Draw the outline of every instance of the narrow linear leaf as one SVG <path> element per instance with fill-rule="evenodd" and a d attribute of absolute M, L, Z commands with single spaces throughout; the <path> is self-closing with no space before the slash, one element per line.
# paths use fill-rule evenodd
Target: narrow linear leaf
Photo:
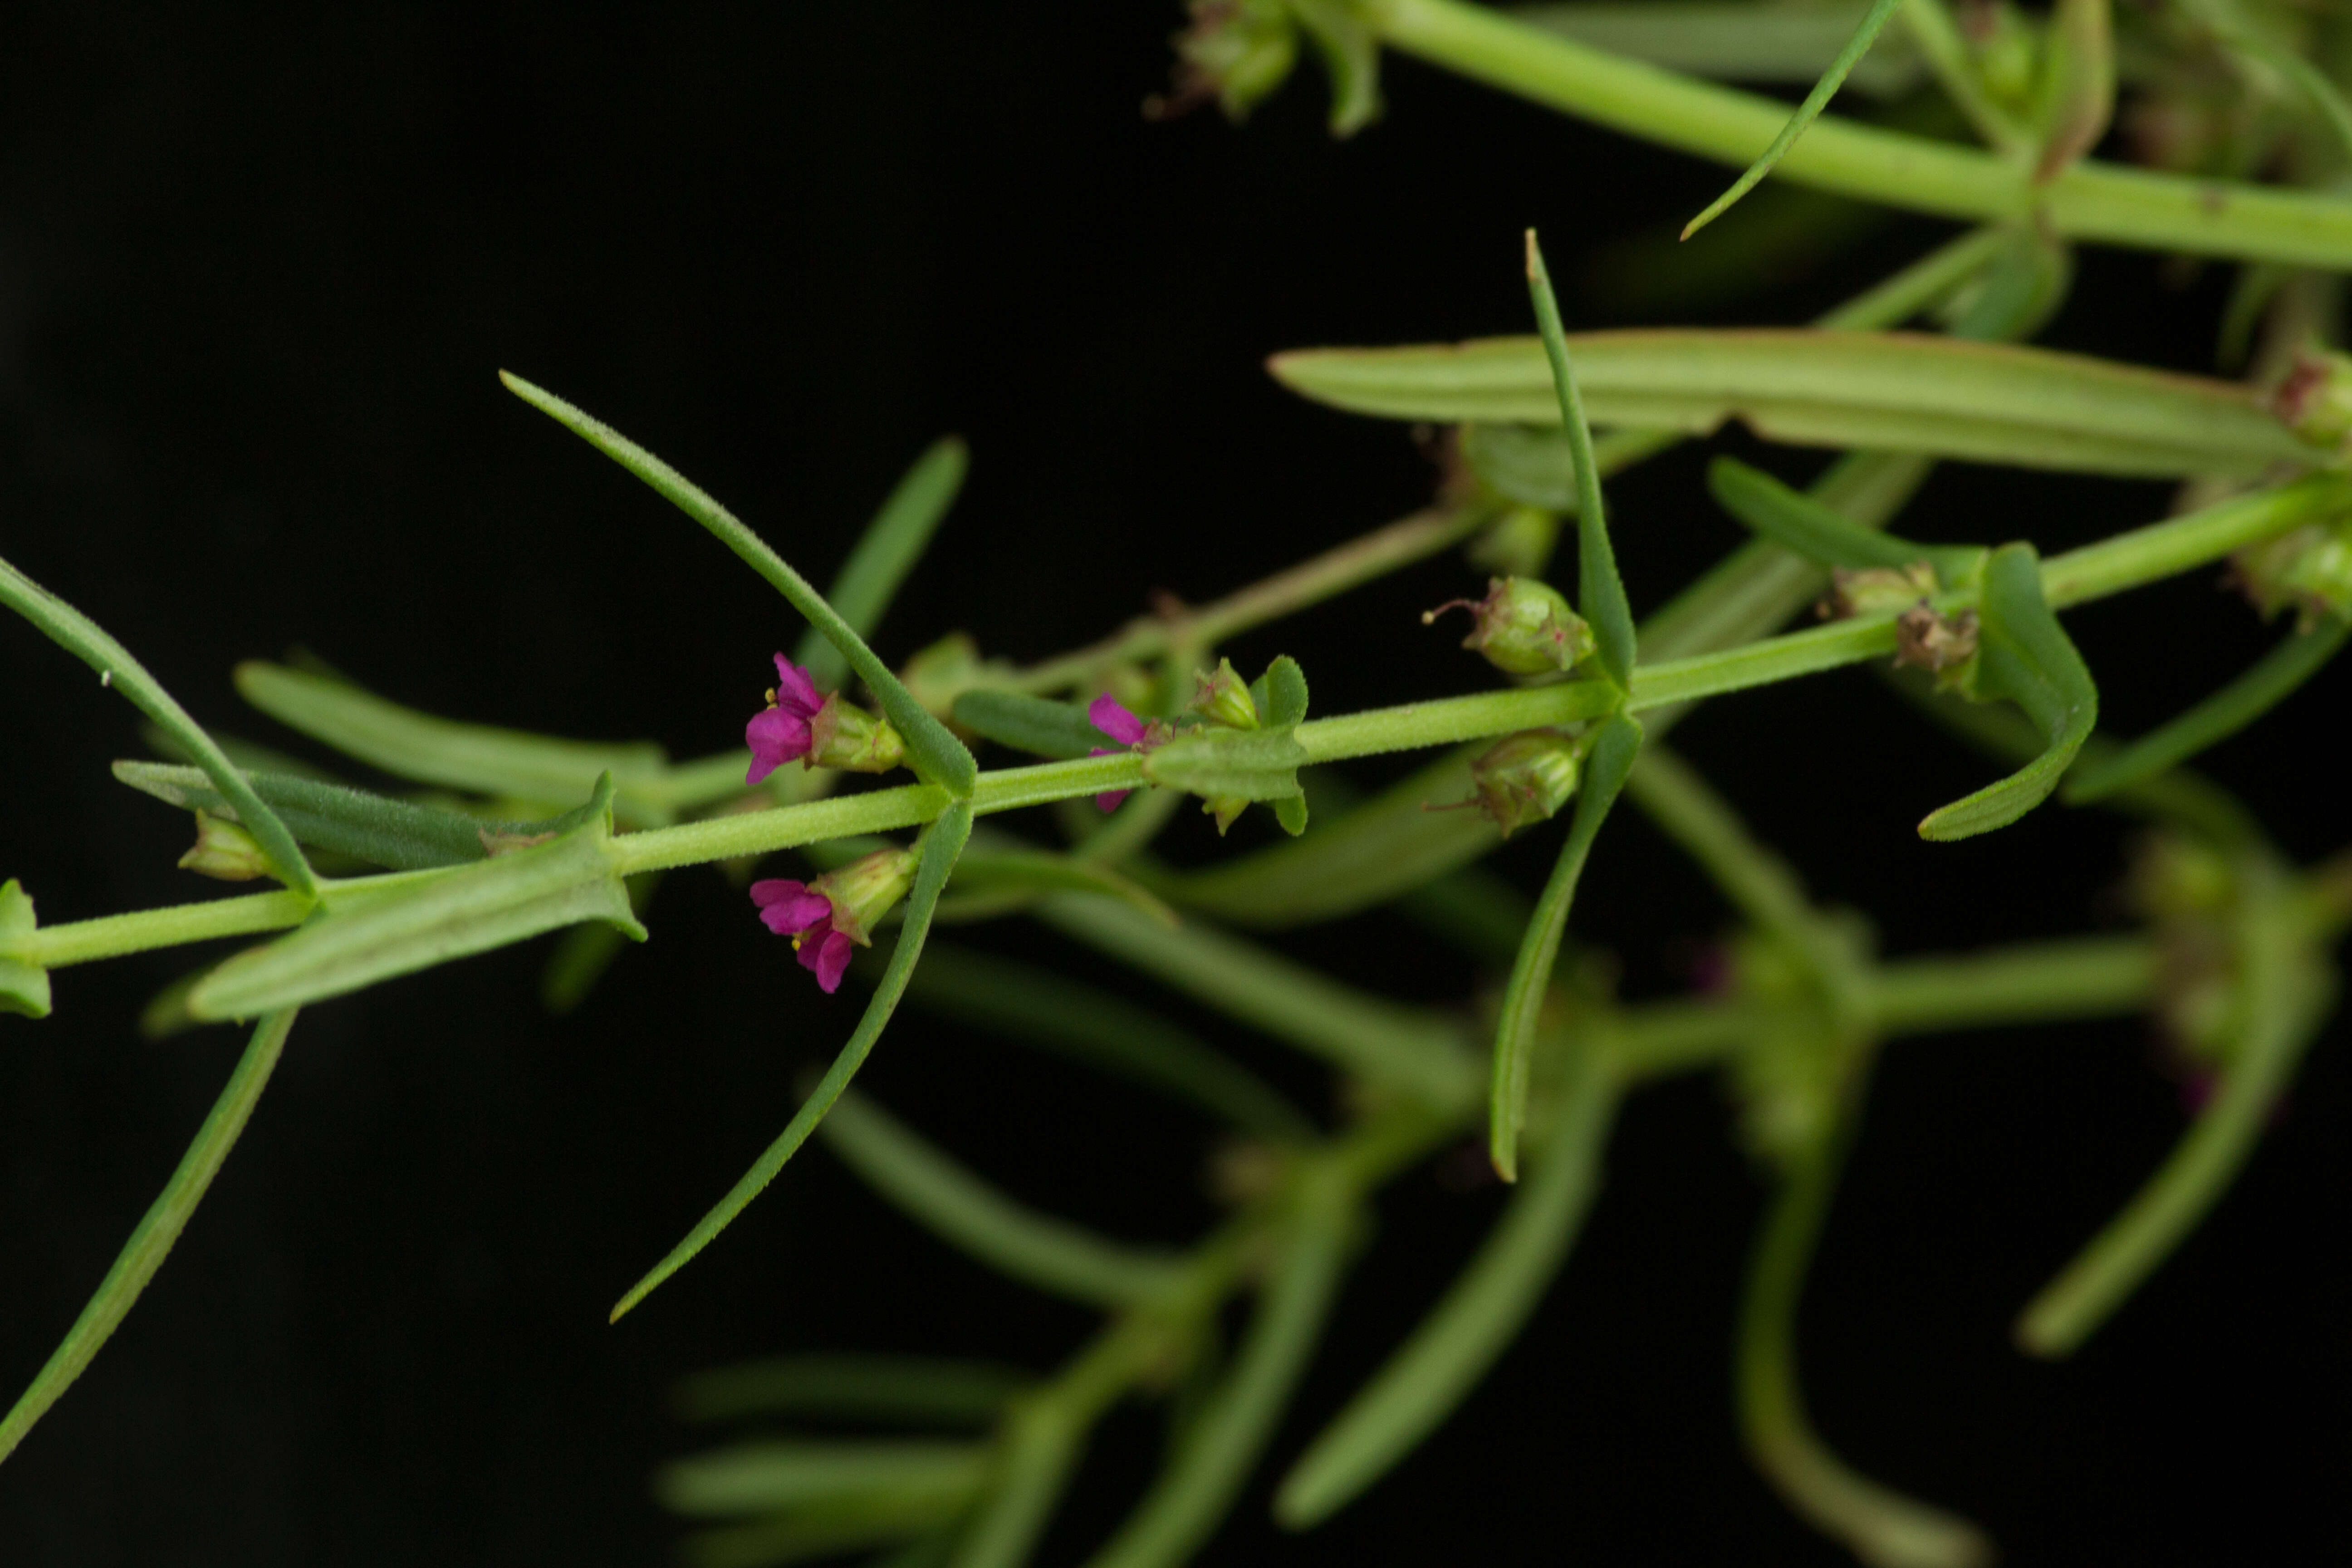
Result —
<path fill-rule="evenodd" d="M 1732 515 L 1760 536 L 1803 558 L 1822 565 L 1853 569 L 1903 568 L 1923 561 L 1931 564 L 1948 587 L 1971 575 L 1988 553 L 1980 548 L 1919 545 L 1879 531 L 1863 528 L 1827 505 L 1737 459 L 1718 456 L 1708 467 L 1709 493 Z"/>
<path fill-rule="evenodd" d="M 946 1531 L 971 1508 L 972 1492 L 951 1490 L 922 1494 L 860 1493 L 842 1495 L 748 1522 L 695 1531 L 678 1542 L 678 1559 L 688 1568 L 770 1568 L 865 1550 L 911 1544 L 906 1552 L 884 1559 L 883 1568 L 939 1568 Z"/>
<path fill-rule="evenodd" d="M 1838 1125 L 1793 1160 L 1752 1253 L 1738 1322 L 1735 1369 L 1738 1413 L 1744 1441 L 1755 1463 L 1794 1510 L 1844 1543 L 1871 1568 L 1989 1568 L 1995 1555 L 1991 1542 L 1970 1522 L 1890 1489 L 1853 1471 L 1822 1442 L 1805 1411 L 1796 1363 L 1796 1313 L 1805 1278 L 1836 1188 L 1849 1130 Z"/>
<path fill-rule="evenodd" d="M 912 696 L 850 625 L 799 574 L 722 506 L 658 458 L 571 404 L 503 371 L 500 379 L 513 393 L 577 434 L 708 530 L 761 576 L 832 643 L 876 698 L 905 742 L 908 757 L 920 775 L 961 800 L 971 795 L 978 765 L 968 750 Z"/>
<path fill-rule="evenodd" d="M 189 992 L 187 1011 L 199 1021 L 246 1018 L 278 1008 L 334 996 L 583 921 L 604 920 L 639 942 L 646 933 L 633 913 L 625 887 L 608 853 L 613 783 L 604 775 L 580 824 L 546 843 L 495 856 L 488 860 L 353 889 L 354 897 L 334 899 L 329 912 L 278 941 L 245 952 L 219 965 Z"/>
<path fill-rule="evenodd" d="M 986 739 L 1019 751 L 1056 760 L 1087 755 L 1092 751 L 1115 749 L 1117 742 L 1092 724 L 1082 706 L 1017 693 L 979 689 L 960 694 L 951 708 L 956 722 Z"/>
<path fill-rule="evenodd" d="M 1308 1447 L 1280 1483 L 1273 1506 L 1278 1521 L 1294 1531 L 1317 1525 L 1374 1484 L 1447 1419 L 1515 1340 L 1565 1262 L 1599 1184 L 1601 1157 L 1621 1090 L 1606 1069 L 1587 1062 L 1577 1073 L 1559 1110 L 1559 1122 L 1531 1156 L 1529 1178 L 1515 1191 L 1494 1230 L 1438 1304 Z"/>
<path fill-rule="evenodd" d="M 1598 834 L 1638 756 L 1644 732 L 1639 721 L 1622 713 L 1612 716 L 1601 728 L 1586 763 L 1573 816 L 1559 858 L 1525 932 L 1502 1000 L 1492 1063 L 1489 1100 L 1489 1151 L 1496 1173 L 1507 1182 L 1517 1180 L 1518 1144 L 1526 1116 L 1530 1065 L 1538 1021 L 1580 873 Z"/>
<path fill-rule="evenodd" d="M 2015 704 L 2042 734 L 2046 749 L 2015 773 L 1928 815 L 1918 826 L 1921 838 L 1948 843 L 1996 829 L 2018 819 L 2050 796 L 2095 725 L 2099 702 L 2090 673 L 2043 596 L 2039 562 L 2031 545 L 2010 543 L 1995 551 L 1986 564 L 1979 604 L 1979 649 L 1970 694 L 1979 699 L 2006 698 Z"/>
<path fill-rule="evenodd" d="M 604 773 L 616 782 L 616 810 L 624 820 L 648 826 L 667 825 L 674 816 L 660 789 L 667 755 L 652 742 L 620 743 L 583 742 L 444 719 L 394 703 L 346 681 L 257 660 L 237 665 L 234 681 L 245 700 L 275 720 L 396 777 L 519 800 L 557 803 L 580 799 Z"/>
<path fill-rule="evenodd" d="M 830 1068 L 782 1131 L 739 1182 L 666 1258 L 632 1288 L 613 1309 L 609 1320 L 615 1322 L 712 1241 L 772 1182 L 845 1089 L 884 1030 L 919 962 L 939 899 L 971 834 L 973 815 L 968 803 L 959 802 L 949 806 L 933 824 L 922 843 L 922 857 L 890 961 L 860 1021 Z"/>
<path fill-rule="evenodd" d="M 1568 338 L 1588 419 L 1596 424 L 1705 434 L 1737 417 L 1767 440 L 2126 476 L 2179 477 L 2206 472 L 2254 480 L 2278 463 L 2310 468 L 2322 456 L 2297 439 L 2244 385 L 2021 345 L 1969 342 L 1920 332 L 1774 328 L 1770 329 L 1650 329 L 1577 333 Z M 1522 336 L 1396 348 L 1300 350 L 1273 356 L 1268 370 L 1300 395 L 1352 412 L 1398 419 L 1557 426 L 1561 415 L 1541 339 Z"/>
<path fill-rule="evenodd" d="M 2271 35 L 2256 18 L 2250 16 L 2241 0 L 2187 0 L 2181 8 L 2232 51 L 2279 75 L 2306 98 L 2306 103 L 2345 152 L 2352 153 L 2352 110 L 2329 76 L 2305 57 Z"/>
<path fill-rule="evenodd" d="M 1680 237 L 1685 241 L 1732 205 L 1761 181 L 1820 114 L 1858 61 L 1863 58 L 1903 0 L 1875 0 L 1845 45 L 1767 149 L 1725 192 L 1685 226 Z"/>
<path fill-rule="evenodd" d="M 1563 426 L 1569 437 L 1578 479 L 1579 608 L 1594 631 L 1598 661 L 1621 691 L 1629 688 L 1636 642 L 1633 621 L 1608 533 L 1592 442 L 1557 303 L 1535 231 L 1530 227 L 1525 238 L 1527 277 Z"/>
<path fill-rule="evenodd" d="M 2068 1355 L 2102 1325 L 2199 1224 L 2234 1181 L 2331 1008 L 2336 984 L 2327 963 L 2311 951 L 2309 931 L 2288 900 L 2273 890 L 2242 931 L 2236 946 L 2245 971 L 2242 1031 L 2235 1052 L 2193 1124 L 2162 1165 L 2118 1215 L 2024 1309 L 2014 1331 L 2020 1346 L 2047 1358 Z"/>
<path fill-rule="evenodd" d="M 994 1424 L 1010 1403 L 1034 1384 L 1029 1373 L 991 1363 L 959 1360 L 846 1353 L 772 1358 L 694 1373 L 679 1381 L 672 1390 L 671 1407 L 682 1420 L 703 1422 L 758 1415 L 977 1427 Z"/>
<path fill-rule="evenodd" d="M 2329 616 L 2310 631 L 2293 634 L 2227 686 L 2150 733 L 2100 760 L 2079 766 L 2064 784 L 2063 798 L 2070 805 L 2092 803 L 2180 763 L 2250 725 L 2313 677 L 2341 649 L 2352 629 L 2352 616 L 2339 614 Z"/>
<path fill-rule="evenodd" d="M 0 603 L 20 615 L 48 637 L 99 672 L 102 683 L 120 693 L 182 748 L 236 806 L 278 878 L 299 894 L 316 900 L 320 889 L 289 830 L 253 791 L 217 744 L 127 649 L 89 618 L 0 558 Z"/>
<path fill-rule="evenodd" d="M 843 621 L 861 637 L 871 637 L 903 582 L 921 556 L 960 490 L 968 467 L 969 450 L 961 439 L 950 435 L 931 445 L 900 479 L 866 530 L 831 585 L 826 599 Z M 842 685 L 850 670 L 845 655 L 813 625 L 798 643 L 793 661 L 809 670 L 817 687 L 831 690 Z"/>
<path fill-rule="evenodd" d="M 1208 1539 L 1232 1505 L 1265 1446 L 1319 1338 L 1346 1260 L 1352 1196 L 1334 1174 L 1319 1171 L 1303 1182 L 1297 1213 L 1228 1376 L 1193 1422 L 1172 1458 L 1117 1535 L 1089 1560 L 1088 1568 L 1171 1568 L 1189 1559 Z"/>
<path fill-rule="evenodd" d="M 2047 184 L 2092 150 L 2107 131 L 2116 103 L 2116 61 L 2110 0 L 2054 0 L 2043 41 L 2037 117 L 2043 128 L 2043 141 L 2032 176 L 2037 184 Z"/>
<path fill-rule="evenodd" d="M 422 869 L 485 859 L 497 838 L 527 837 L 563 829 L 562 819 L 522 822 L 482 818 L 424 806 L 341 785 L 266 773 L 249 773 L 245 775 L 256 793 L 275 809 L 301 844 L 347 855 L 378 867 L 399 870 Z M 110 768 L 119 782 L 175 806 L 241 821 L 241 816 L 199 769 L 119 760 Z"/>
<path fill-rule="evenodd" d="M 1754 5 L 1748 0 L 1578 0 L 1574 3 L 1513 6 L 1509 15 L 1522 25 L 1559 33 L 1591 47 L 1696 77 L 1793 85 L 1813 81 L 1846 48 L 1855 27 L 1869 13 L 1867 3 L 1795 7 Z M 1874 98 L 1895 98 L 1919 84 L 1923 63 L 1901 35 L 1895 35 L 1851 66 L 1848 85 Z"/>
<path fill-rule="evenodd" d="M 1278 800 L 1301 794 L 1296 773 L 1309 759 L 1290 728 L 1240 731 L 1204 726 L 1179 732 L 1173 739 L 1143 753 L 1143 775 L 1156 784 L 1213 798 L 1221 796 L 1252 800 Z"/>
<path fill-rule="evenodd" d="M 662 1503 L 675 1512 L 698 1517 L 729 1517 L 798 1509 L 843 1498 L 898 1501 L 914 1509 L 944 1497 L 966 1499 L 977 1492 L 986 1475 L 989 1450 L 984 1444 L 929 1439 L 831 1439 L 823 1441 L 772 1440 L 746 1443 L 672 1462 L 657 1472 L 654 1489 Z"/>
<path fill-rule="evenodd" d="M 1016 1568 L 1027 1562 L 1080 1453 L 1082 1428 L 1056 1404 L 1041 1401 L 1022 1409 L 1006 1424 L 988 1498 L 975 1509 L 944 1568 Z"/>
<path fill-rule="evenodd" d="M 940 1237 L 988 1267 L 1041 1290 L 1099 1307 L 1118 1309 L 1164 1297 L 1184 1277 L 1181 1259 L 1170 1252 L 1105 1239 L 1068 1221 L 1034 1211 L 1005 1195 L 856 1090 L 845 1090 L 818 1131 L 836 1154 L 879 1194 Z"/>
<path fill-rule="evenodd" d="M 25 1394 L 0 1422 L 0 1462 L 4 1462 L 37 1422 L 83 1372 L 131 1310 L 181 1236 L 246 1125 L 278 1062 L 296 1013 L 289 1009 L 261 1018 L 227 1083 L 159 1197 L 143 1216 L 95 1294 Z"/>
<path fill-rule="evenodd" d="M 935 946 L 911 981 L 908 995 L 915 1004 L 1022 1041 L 1053 1050 L 1188 1101 L 1244 1131 L 1292 1142 L 1313 1135 L 1313 1123 L 1254 1074 L 1157 1013 L 1101 989 L 1042 970 L 949 946 Z"/>

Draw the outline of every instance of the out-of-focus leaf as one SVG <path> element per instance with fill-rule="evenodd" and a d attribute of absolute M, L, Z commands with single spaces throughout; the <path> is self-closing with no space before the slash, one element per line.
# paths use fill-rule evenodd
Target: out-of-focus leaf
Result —
<path fill-rule="evenodd" d="M 959 863 L 950 897 L 941 900 L 937 918 L 947 921 L 983 918 L 1024 908 L 1039 898 L 1056 892 L 1093 893 L 1117 898 L 1171 928 L 1179 922 L 1177 915 L 1166 903 L 1132 879 L 1097 862 L 1049 852 L 990 848 L 969 850 Z"/>
<path fill-rule="evenodd" d="M 1912 333 L 1780 329 L 1673 330 L 1586 332 L 1568 337 L 1588 416 L 1594 423 L 1706 433 L 1737 417 L 1767 439 L 2118 475 L 2175 477 L 2203 473 L 2253 479 L 2277 462 L 2310 466 L 2317 459 L 2243 386 L 2044 350 Z M 1274 356 L 1273 374 L 1301 395 L 1354 412 L 1402 419 L 1558 425 L 1559 416 L 1539 338 L 1500 338 L 1428 347 L 1304 350 Z"/>
<path fill-rule="evenodd" d="M 12 1013 L 35 1018 L 46 1017 L 51 1010 L 51 988 L 47 969 L 7 955 L 11 940 L 29 936 L 37 929 L 33 901 L 16 879 L 0 885 L 0 1013 Z"/>
<path fill-rule="evenodd" d="M 1665 0 L 1632 4 L 1583 0 L 1569 4 L 1538 4 L 1511 7 L 1516 19 L 1617 55 L 1628 56 L 1686 74 L 1728 80 L 1792 84 L 1812 82 L 1836 59 L 1871 8 L 1867 3 L 1795 6 L 1755 4 L 1752 0 Z M 1900 32 L 1885 36 L 1853 65 L 1845 83 L 1869 97 L 1892 98 L 1908 91 L 1922 79 L 1921 60 Z"/>
<path fill-rule="evenodd" d="M 960 490 L 968 465 L 968 449 L 960 438 L 946 436 L 921 454 L 886 500 L 834 581 L 825 598 L 845 623 L 862 637 L 871 637 L 903 581 L 919 559 Z M 846 657 L 814 625 L 799 642 L 793 661 L 807 669 L 816 686 L 827 691 L 840 688 L 850 671 Z"/>
<path fill-rule="evenodd" d="M 1055 759 L 1082 756 L 1096 749 L 1111 750 L 1118 742 L 1092 724 L 1084 707 L 1022 694 L 984 689 L 963 692 L 956 698 L 952 710 L 956 722 L 982 737 L 1019 751 Z"/>
<path fill-rule="evenodd" d="M 920 1439 L 830 1439 L 820 1441 L 765 1441 L 742 1444 L 670 1463 L 656 1473 L 656 1494 L 673 1511 L 697 1517 L 730 1517 L 795 1509 L 845 1497 L 900 1501 L 916 1510 L 944 1498 L 969 1500 L 984 1479 L 988 1452 L 984 1444 Z"/>
<path fill-rule="evenodd" d="M 1838 511 L 1790 488 L 1771 476 L 1728 457 L 1718 457 L 1710 464 L 1707 477 L 1710 492 L 1727 511 L 1753 531 L 1802 558 L 1822 565 L 1854 569 L 1906 567 L 1923 561 L 1931 564 L 1947 588 L 1970 581 L 1989 553 L 1980 547 L 1922 546 L 1880 531 L 1861 527 Z"/>

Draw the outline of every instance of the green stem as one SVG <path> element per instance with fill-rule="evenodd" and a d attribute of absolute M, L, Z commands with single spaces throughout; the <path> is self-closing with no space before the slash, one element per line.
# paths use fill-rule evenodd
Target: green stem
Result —
<path fill-rule="evenodd" d="M 275 891 L 136 911 L 41 928 L 10 942 L 6 955 L 47 970 L 143 951 L 287 928 L 301 922 L 311 908 L 310 901 L 290 891 Z"/>
<path fill-rule="evenodd" d="M 2149 173 L 2084 161 L 2037 188 L 2028 169 L 1999 155 L 1823 116 L 1788 151 L 1777 172 L 1795 183 L 1902 209 L 1970 221 L 2011 220 L 2032 214 L 2056 236 L 2196 254 L 2342 268 L 2352 265 L 2352 204 L 2329 195 Z M 1406 53 L 1534 101 L 1654 142 L 1734 166 L 1746 166 L 1770 143 L 1788 120 L 1788 106 L 1777 100 L 1707 83 L 1592 48 L 1462 0 L 1370 0 L 1366 18 L 1387 44 Z"/>
<path fill-rule="evenodd" d="M 2152 940 L 2137 936 L 2067 939 L 1958 957 L 1916 959 L 1878 966 L 1864 980 L 1864 1005 L 1874 1033 L 1898 1035 L 2133 1014 L 2153 1004 L 2159 973 L 2159 953 Z"/>

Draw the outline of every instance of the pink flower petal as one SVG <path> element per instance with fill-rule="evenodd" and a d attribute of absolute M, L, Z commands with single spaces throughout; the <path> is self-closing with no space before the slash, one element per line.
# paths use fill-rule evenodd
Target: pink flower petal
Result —
<path fill-rule="evenodd" d="M 774 658 L 779 679 L 778 701 L 780 709 L 803 720 L 813 716 L 823 704 L 824 699 L 805 669 L 791 663 L 779 652 Z"/>
<path fill-rule="evenodd" d="M 754 758 L 746 777 L 746 784 L 756 784 L 780 765 L 805 756 L 811 748 L 812 735 L 806 721 L 778 709 L 765 709 L 752 717 L 746 724 L 745 738 Z"/>
<path fill-rule="evenodd" d="M 1087 715 L 1091 723 L 1106 735 L 1131 746 L 1144 738 L 1145 731 L 1143 721 L 1108 693 L 1103 693 L 1089 705 Z"/>
<path fill-rule="evenodd" d="M 813 933 L 802 942 L 797 961 L 815 974 L 822 990 L 830 995 L 836 991 L 849 963 L 854 944 L 845 933 L 828 930 L 819 938 Z"/>
<path fill-rule="evenodd" d="M 1093 798 L 1099 811 L 1107 814 L 1114 811 L 1131 791 L 1119 790 L 1099 793 Z"/>
<path fill-rule="evenodd" d="M 824 895 L 810 891 L 801 883 L 788 879 L 771 879 L 754 883 L 751 890 L 754 902 L 760 906 L 760 919 L 776 935 L 793 935 L 828 922 L 833 910 L 830 902 Z"/>

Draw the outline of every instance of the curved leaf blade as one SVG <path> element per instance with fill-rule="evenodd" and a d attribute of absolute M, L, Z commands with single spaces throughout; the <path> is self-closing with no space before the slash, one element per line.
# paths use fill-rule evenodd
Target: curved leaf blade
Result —
<path fill-rule="evenodd" d="M 278 1060 L 296 1014 L 290 1008 L 261 1018 L 228 1081 L 160 1195 L 144 1215 L 92 1298 L 24 1394 L 0 1421 L 0 1462 L 4 1462 L 31 1428 L 89 1364 L 152 1280 L 183 1232 L 247 1122 Z"/>
<path fill-rule="evenodd" d="M 1525 932 L 1502 1001 L 1494 1051 L 1489 1092 L 1489 1149 L 1495 1168 L 1506 1182 L 1517 1180 L 1518 1143 L 1526 1115 L 1530 1065 L 1538 1023 L 1580 873 L 1599 832 L 1638 756 L 1644 733 L 1639 721 L 1621 712 L 1604 723 L 1585 763 L 1574 815 L 1559 858 Z"/>
<path fill-rule="evenodd" d="M 956 802 L 935 821 L 923 842 L 922 856 L 892 956 L 859 1023 L 828 1070 L 778 1137 L 730 1190 L 659 1263 L 625 1294 L 611 1311 L 609 1321 L 615 1322 L 700 1251 L 735 1219 L 777 1174 L 837 1100 L 874 1047 L 896 1008 L 920 956 L 940 897 L 971 834 L 973 815 L 968 803 Z"/>
<path fill-rule="evenodd" d="M 2098 707 L 2096 689 L 2083 660 L 2043 596 L 2039 562 L 2031 545 L 2010 544 L 1994 552 L 1986 564 L 1979 603 L 1979 649 L 1970 693 L 1979 699 L 2005 698 L 2014 702 L 2043 736 L 2045 750 L 2014 773 L 1929 814 L 1918 826 L 1921 838 L 1945 843 L 1989 832 L 2015 821 L 2051 795 L 2095 725 Z"/>
<path fill-rule="evenodd" d="M 1986 553 L 1980 549 L 1918 545 L 1880 531 L 1864 528 L 1831 507 L 1733 458 L 1717 457 L 1708 467 L 1707 481 L 1710 493 L 1733 517 L 1760 536 L 1804 559 L 1822 565 L 1853 569 L 1901 569 L 1923 561 L 1929 563 L 1948 585 L 1973 570 Z"/>
<path fill-rule="evenodd" d="M 978 772 L 971 752 L 913 697 L 855 630 L 797 571 L 723 507 L 663 461 L 583 411 L 509 373 L 500 372 L 501 381 L 516 395 L 580 436 L 709 531 L 762 577 L 838 649 L 848 665 L 873 693 L 907 745 L 907 754 L 919 774 L 960 800 L 969 796 Z"/>

